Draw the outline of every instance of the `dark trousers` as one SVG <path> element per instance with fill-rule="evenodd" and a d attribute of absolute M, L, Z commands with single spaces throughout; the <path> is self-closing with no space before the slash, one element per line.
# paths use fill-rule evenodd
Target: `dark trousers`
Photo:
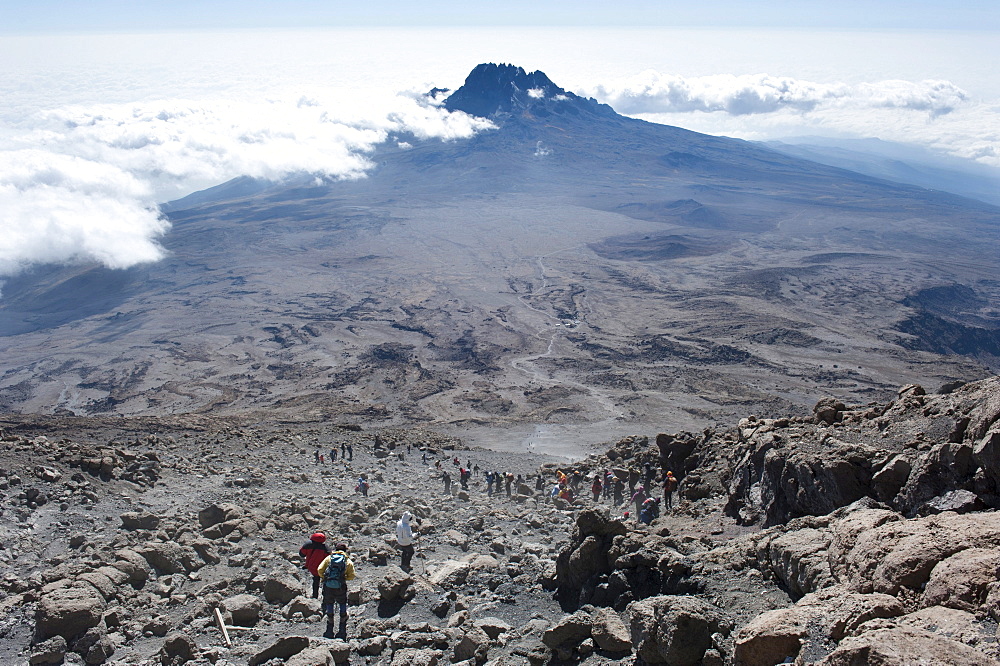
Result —
<path fill-rule="evenodd" d="M 321 580 L 318 575 L 312 575 L 312 598 L 319 598 L 319 591 Z"/>
<path fill-rule="evenodd" d="M 323 609 L 327 616 L 327 626 L 325 636 L 329 638 L 334 638 L 334 624 L 339 609 L 339 628 L 336 633 L 336 637 L 345 638 L 347 633 L 347 624 L 348 620 L 347 605 L 347 586 L 337 589 L 323 587 Z"/>
<path fill-rule="evenodd" d="M 410 545 L 400 546 L 401 556 L 401 568 L 405 571 L 409 571 L 411 567 L 411 561 L 415 551 L 414 545 Z"/>

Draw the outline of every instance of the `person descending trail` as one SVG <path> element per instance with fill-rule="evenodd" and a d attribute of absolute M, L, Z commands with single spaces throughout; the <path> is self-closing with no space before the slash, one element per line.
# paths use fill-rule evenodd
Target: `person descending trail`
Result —
<path fill-rule="evenodd" d="M 348 614 L 347 610 L 348 588 L 347 582 L 354 579 L 356 575 L 353 563 L 348 555 L 348 546 L 344 543 L 338 543 L 333 553 L 326 557 L 320 565 L 317 571 L 323 580 L 323 609 L 327 616 L 327 626 L 323 638 L 334 638 L 347 639 L 347 630 Z M 335 610 L 339 610 L 339 629 L 334 634 Z"/>
<path fill-rule="evenodd" d="M 659 498 L 648 498 L 643 502 L 642 509 L 639 514 L 639 522 L 648 525 L 654 520 L 659 517 Z"/>
<path fill-rule="evenodd" d="M 624 483 L 619 477 L 613 477 L 613 502 L 616 507 L 622 504 L 624 499 Z"/>
<path fill-rule="evenodd" d="M 602 484 L 600 474 L 595 474 L 592 484 L 591 489 L 593 496 L 594 502 L 597 503 L 601 496 L 602 488 Z"/>
<path fill-rule="evenodd" d="M 310 540 L 301 547 L 299 551 L 300 556 L 304 558 L 304 568 L 312 575 L 312 598 L 318 598 L 321 580 L 318 572 L 318 568 L 323 561 L 330 553 L 329 548 L 325 545 L 326 535 L 321 532 L 317 532 L 311 535 Z"/>
<path fill-rule="evenodd" d="M 487 472 L 485 476 L 487 486 L 486 490 L 488 496 L 492 496 L 493 492 L 494 477 L 492 472 Z"/>
<path fill-rule="evenodd" d="M 663 481 L 663 495 L 665 508 L 672 509 L 672 496 L 678 485 L 677 480 L 671 471 L 667 471 L 666 475 Z"/>
<path fill-rule="evenodd" d="M 444 490 L 445 494 L 451 494 L 451 475 L 447 470 L 443 470 L 442 477 L 444 485 Z"/>
<path fill-rule="evenodd" d="M 356 492 L 360 492 L 364 497 L 368 497 L 369 484 L 365 477 L 361 476 L 358 480 L 355 490 Z"/>
<path fill-rule="evenodd" d="M 413 543 L 413 535 L 412 528 L 410 524 L 411 514 L 409 511 L 404 511 L 396 526 L 396 538 L 401 554 L 401 567 L 403 571 L 408 573 L 411 569 L 411 562 L 415 549 Z"/>
<path fill-rule="evenodd" d="M 635 505 L 635 513 L 638 519 L 642 504 L 648 497 L 645 492 L 645 486 L 639 485 L 636 491 L 631 498 L 630 502 Z"/>

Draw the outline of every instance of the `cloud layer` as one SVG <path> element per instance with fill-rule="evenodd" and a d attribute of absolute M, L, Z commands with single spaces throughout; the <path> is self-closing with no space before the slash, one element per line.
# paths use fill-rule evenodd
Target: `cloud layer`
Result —
<path fill-rule="evenodd" d="M 765 74 L 745 75 L 721 75 L 687 78 L 648 70 L 616 84 L 599 85 L 586 93 L 612 106 L 621 113 L 630 114 L 706 112 L 722 112 L 732 115 L 771 113 L 787 109 L 806 112 L 825 105 L 853 107 L 894 108 L 925 111 L 937 116 L 948 113 L 968 100 L 968 93 L 948 81 L 928 80 L 916 82 L 895 80 L 849 85 L 842 83 L 825 84 Z"/>
<path fill-rule="evenodd" d="M 169 228 L 155 204 L 243 175 L 276 180 L 293 173 L 310 172 L 331 179 L 362 177 L 370 165 L 365 155 L 392 135 L 412 135 L 419 139 L 457 139 L 490 127 L 488 121 L 446 111 L 416 93 L 338 99 L 322 91 L 251 102 L 166 100 L 128 104 L 64 107 L 39 114 L 32 129 L 7 137 L 0 151 L 0 274 L 7 277 L 32 264 L 93 260 L 118 269 L 162 257 L 157 240 Z"/>

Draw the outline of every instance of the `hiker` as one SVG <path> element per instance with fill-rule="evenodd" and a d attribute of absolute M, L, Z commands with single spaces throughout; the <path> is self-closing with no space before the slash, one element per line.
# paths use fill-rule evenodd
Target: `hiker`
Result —
<path fill-rule="evenodd" d="M 445 494 L 451 494 L 451 477 L 448 471 L 444 469 L 442 477 L 444 484 L 444 490 Z"/>
<path fill-rule="evenodd" d="M 623 503 L 624 495 L 624 484 L 622 480 L 616 476 L 613 482 L 613 502 L 616 507 Z"/>
<path fill-rule="evenodd" d="M 337 450 L 335 447 L 331 447 L 330 454 L 330 456 L 331 464 L 336 462 L 337 458 Z"/>
<path fill-rule="evenodd" d="M 542 491 L 544 487 L 544 479 L 543 475 L 539 473 L 536 476 L 535 491 Z"/>
<path fill-rule="evenodd" d="M 326 535 L 321 532 L 317 532 L 311 535 L 310 540 L 303 545 L 299 551 L 300 556 L 304 558 L 304 568 L 309 571 L 312 576 L 312 598 L 319 598 L 319 590 L 321 579 L 317 569 L 323 561 L 330 553 L 329 548 L 325 545 Z"/>
<path fill-rule="evenodd" d="M 396 526 L 396 538 L 401 554 L 401 567 L 404 572 L 409 572 L 411 569 L 411 562 L 415 549 L 413 543 L 413 535 L 412 528 L 410 524 L 411 513 L 408 511 L 404 511 Z"/>
<path fill-rule="evenodd" d="M 360 492 L 364 497 L 368 497 L 369 484 L 364 476 L 359 477 L 357 485 L 355 489 L 356 492 Z"/>
<path fill-rule="evenodd" d="M 638 520 L 642 523 L 648 525 L 658 516 L 657 503 L 653 498 L 648 498 L 643 502 L 641 511 L 640 511 Z"/>
<path fill-rule="evenodd" d="M 599 474 L 595 474 L 592 484 L 591 488 L 595 504 L 599 501 L 601 495 L 602 487 L 601 479 Z"/>
<path fill-rule="evenodd" d="M 346 443 L 341 443 L 340 448 L 341 458 L 342 460 L 346 460 Z"/>
<path fill-rule="evenodd" d="M 458 457 L 456 455 L 453 459 L 453 465 L 457 467 L 461 466 L 460 465 L 460 461 Z"/>
<path fill-rule="evenodd" d="M 478 463 L 473 466 L 472 470 L 473 476 L 478 476 L 480 472 L 480 470 Z"/>
<path fill-rule="evenodd" d="M 348 444 L 346 448 L 347 454 L 347 459 L 351 461 L 353 460 L 353 446 L 349 444 Z"/>
<path fill-rule="evenodd" d="M 608 470 L 604 477 L 603 484 L 603 494 L 605 499 L 609 499 L 611 496 L 611 492 L 613 484 L 616 479 L 612 471 Z"/>
<path fill-rule="evenodd" d="M 669 509 L 672 508 L 672 497 L 673 493 L 677 488 L 678 483 L 672 472 L 673 471 L 667 471 L 666 475 L 663 481 L 663 492 L 664 506 Z"/>
<path fill-rule="evenodd" d="M 642 503 L 649 497 L 645 494 L 645 489 L 643 485 L 639 485 L 636 491 L 631 498 L 630 501 L 635 507 L 635 512 L 637 516 L 640 512 Z"/>
<path fill-rule="evenodd" d="M 656 477 L 656 473 L 650 462 L 647 460 L 644 464 L 643 482 L 645 486 L 652 489 L 653 483 Z"/>
<path fill-rule="evenodd" d="M 635 487 L 639 480 L 640 475 L 638 471 L 631 467 L 627 472 L 628 476 L 627 479 L 628 487 L 628 491 L 630 494 L 634 493 Z"/>
<path fill-rule="evenodd" d="M 468 474 L 467 469 L 463 467 L 459 471 L 459 477 L 460 485 L 463 490 L 468 490 Z"/>
<path fill-rule="evenodd" d="M 485 476 L 486 481 L 487 485 L 487 495 L 492 497 L 494 478 L 492 472 L 487 472 Z"/>
<path fill-rule="evenodd" d="M 317 465 L 320 461 L 320 453 L 319 449 L 316 449 L 314 453 L 314 461 Z"/>
<path fill-rule="evenodd" d="M 512 473 L 508 472 L 505 479 L 505 489 L 507 497 L 510 498 L 512 494 L 511 490 L 514 479 L 514 475 Z"/>
<path fill-rule="evenodd" d="M 422 464 L 425 464 L 426 466 L 427 460 L 427 454 L 425 449 L 422 454 Z"/>
<path fill-rule="evenodd" d="M 353 562 L 348 556 L 348 546 L 344 543 L 337 543 L 334 552 L 325 558 L 318 568 L 318 572 L 324 582 L 323 587 L 323 609 L 327 616 L 327 626 L 323 638 L 335 638 L 346 639 L 348 616 L 347 610 L 348 590 L 347 582 L 356 578 Z M 340 623 L 338 631 L 334 634 L 334 610 L 339 606 L 339 617 Z"/>
<path fill-rule="evenodd" d="M 319 457 L 319 463 L 322 464 L 320 465 L 325 464 L 325 459 L 323 454 L 320 454 Z"/>

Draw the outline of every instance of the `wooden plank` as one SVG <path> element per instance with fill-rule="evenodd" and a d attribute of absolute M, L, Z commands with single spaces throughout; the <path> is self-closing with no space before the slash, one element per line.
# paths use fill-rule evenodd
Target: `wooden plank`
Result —
<path fill-rule="evenodd" d="M 223 635 L 225 643 L 227 648 L 232 648 L 232 643 L 228 633 L 227 628 L 224 622 L 220 611 L 218 607 L 214 608 L 218 625 Z"/>

